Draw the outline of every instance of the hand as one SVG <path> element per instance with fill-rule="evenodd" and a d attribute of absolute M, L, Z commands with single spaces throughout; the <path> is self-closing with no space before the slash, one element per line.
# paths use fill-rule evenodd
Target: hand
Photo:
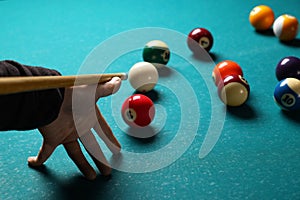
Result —
<path fill-rule="evenodd" d="M 110 150 L 114 153 L 119 153 L 121 148 L 120 144 L 114 136 L 110 128 L 101 113 L 96 103 L 100 97 L 104 97 L 117 92 L 121 84 L 121 79 L 116 77 L 111 80 L 103 84 L 93 85 L 76 86 L 65 89 L 64 100 L 61 106 L 57 119 L 50 124 L 40 128 L 39 131 L 43 137 L 43 143 L 37 157 L 28 157 L 28 164 L 33 167 L 41 166 L 50 156 L 58 145 L 62 144 L 70 157 L 86 178 L 91 180 L 96 178 L 96 172 L 88 162 L 83 154 L 78 141 L 79 139 L 95 163 L 102 175 L 109 175 L 111 172 L 111 168 L 102 151 L 94 135 L 91 130 L 93 129 L 105 143 Z"/>

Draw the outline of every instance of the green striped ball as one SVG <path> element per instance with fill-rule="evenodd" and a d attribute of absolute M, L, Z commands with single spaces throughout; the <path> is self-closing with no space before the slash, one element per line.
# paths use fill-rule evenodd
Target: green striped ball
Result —
<path fill-rule="evenodd" d="M 169 48 L 165 42 L 158 40 L 154 40 L 149 42 L 145 45 L 145 46 L 143 50 L 143 59 L 145 62 L 149 62 L 153 64 L 161 64 L 166 65 L 168 62 L 170 58 L 170 52 Z"/>

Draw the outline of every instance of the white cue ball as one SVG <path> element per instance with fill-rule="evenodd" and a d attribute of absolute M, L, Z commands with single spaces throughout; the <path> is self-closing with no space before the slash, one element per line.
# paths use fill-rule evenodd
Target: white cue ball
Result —
<path fill-rule="evenodd" d="M 146 62 L 138 62 L 130 68 L 128 75 L 128 79 L 132 87 L 136 90 L 144 93 L 149 91 L 153 89 L 157 83 L 158 81 L 159 76 L 158 72 L 156 68 L 153 64 Z"/>

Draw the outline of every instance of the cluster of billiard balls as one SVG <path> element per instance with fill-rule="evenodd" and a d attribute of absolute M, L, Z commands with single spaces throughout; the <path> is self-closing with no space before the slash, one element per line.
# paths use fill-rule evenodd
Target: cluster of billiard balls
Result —
<path fill-rule="evenodd" d="M 249 20 L 251 24 L 256 30 L 260 31 L 264 31 L 269 30 L 272 26 L 274 34 L 274 35 L 280 39 L 278 40 L 285 41 L 289 41 L 293 40 L 297 36 L 298 30 L 298 23 L 299 25 L 297 18 L 293 16 L 288 14 L 284 14 L 275 19 L 275 16 L 273 10 L 268 6 L 264 5 L 260 5 L 255 7 L 254 7 L 251 11 L 249 15 Z"/>
<path fill-rule="evenodd" d="M 275 88 L 274 93 L 274 99 L 278 106 L 279 105 L 283 110 L 294 111 L 299 111 L 300 109 L 300 59 L 296 57 L 292 56 L 288 56 L 281 59 L 278 63 L 276 67 L 276 76 L 279 82 L 278 83 Z"/>
<path fill-rule="evenodd" d="M 136 93 L 125 100 L 122 105 L 121 112 L 123 120 L 131 127 L 143 127 L 147 126 L 151 123 L 154 118 L 155 114 L 155 107 L 153 101 L 148 97 L 145 94 L 153 89 L 156 85 L 158 81 L 159 77 L 158 69 L 166 66 L 170 59 L 170 50 L 167 44 L 160 40 L 154 40 L 149 42 L 144 46 L 142 55 L 143 59 L 143 62 L 139 62 L 133 65 L 130 69 L 128 73 L 128 79 L 130 84 Z M 213 42 L 213 38 L 211 33 L 207 29 L 203 28 L 194 28 L 190 33 L 187 38 L 187 44 L 191 51 L 197 53 L 199 49 L 203 49 L 208 52 L 212 48 Z"/>
<path fill-rule="evenodd" d="M 283 58 L 278 62 L 276 69 L 276 76 L 279 81 L 275 88 L 274 93 L 274 100 L 283 110 L 294 111 L 300 110 L 300 59 L 296 57 L 292 56 L 287 57 Z M 249 15 L 249 20 L 252 26 L 258 31 L 266 31 L 272 28 L 275 36 L 280 40 L 285 42 L 294 40 L 297 36 L 299 23 L 296 17 L 288 14 L 284 14 L 275 19 L 274 11 L 269 7 L 265 5 L 260 5 L 253 8 Z"/>
<path fill-rule="evenodd" d="M 153 89 L 156 85 L 158 81 L 159 77 L 158 68 L 163 67 L 167 64 L 170 58 L 170 51 L 168 46 L 165 42 L 158 40 L 153 40 L 146 44 L 143 50 L 142 56 L 144 61 L 134 64 L 130 69 L 128 73 L 128 78 L 129 82 L 132 87 L 137 93 L 127 98 L 123 103 L 121 111 L 123 120 L 130 126 L 138 128 L 147 126 L 153 121 L 155 114 L 155 107 L 153 101 L 148 97 L 145 94 Z"/>
<path fill-rule="evenodd" d="M 143 94 L 152 90 L 158 82 L 159 76 L 157 69 L 166 65 L 170 59 L 170 50 L 165 42 L 158 40 L 154 40 L 147 43 L 144 48 L 142 57 L 145 62 L 139 62 L 132 66 L 128 74 L 128 78 L 131 85 L 138 93 L 127 98 L 123 103 L 121 112 L 124 120 L 129 126 L 136 127 L 145 127 L 151 123 L 155 114 L 155 108 L 151 99 Z M 218 94 L 223 103 L 229 106 L 240 106 L 246 102 L 250 93 L 250 88 L 248 83 L 243 76 L 243 72 L 240 66 L 235 61 L 225 60 L 216 65 L 212 73 L 213 80 L 218 88 Z M 288 57 L 281 60 L 277 66 L 276 73 L 279 82 L 275 89 L 274 98 L 278 105 L 285 110 L 300 110 L 300 63 L 299 58 L 293 57 Z M 264 31 L 269 30 L 273 25 L 273 33 L 282 41 L 291 41 L 296 37 L 298 30 L 298 21 L 296 17 L 286 14 L 279 16 L 275 21 L 275 15 L 271 8 L 263 4 L 252 9 L 249 16 L 249 20 L 252 26 L 258 31 Z M 213 45 L 213 38 L 211 33 L 205 28 L 195 28 L 188 34 L 187 41 L 187 45 L 192 52 L 197 53 L 203 49 L 208 53 Z"/>
<path fill-rule="evenodd" d="M 240 106 L 246 102 L 249 96 L 250 92 L 250 88 L 248 83 L 244 77 L 243 76 L 243 72 L 241 66 L 234 61 L 226 60 L 225 61 L 219 62 L 214 68 L 212 75 L 215 84 L 218 88 L 218 94 L 220 98 L 225 105 L 234 107 L 239 106 Z"/>

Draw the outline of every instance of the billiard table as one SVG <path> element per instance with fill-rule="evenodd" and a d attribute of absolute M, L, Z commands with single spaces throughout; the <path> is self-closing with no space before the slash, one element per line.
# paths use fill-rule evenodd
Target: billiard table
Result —
<path fill-rule="evenodd" d="M 42 142 L 42 137 L 37 130 L 19 131 L 5 131 L 0 133 L 0 199 L 196 199 L 300 199 L 300 113 L 283 112 L 274 102 L 273 97 L 274 88 L 277 83 L 275 72 L 276 65 L 280 59 L 286 56 L 300 56 L 300 40 L 299 36 L 291 42 L 285 43 L 279 41 L 270 30 L 263 32 L 256 32 L 247 19 L 253 6 L 263 4 L 270 6 L 277 17 L 285 13 L 300 17 L 300 2 L 296 0 L 277 1 L 265 0 L 242 1 L 224 0 L 209 1 L 183 0 L 173 1 L 70 1 L 0 1 L 1 24 L 0 41 L 0 60 L 11 59 L 27 65 L 40 66 L 55 69 L 65 75 L 119 72 L 128 72 L 131 66 L 138 62 L 143 61 L 141 53 L 145 44 L 151 40 L 156 39 L 166 42 L 170 48 L 171 56 L 167 66 L 159 68 L 159 80 L 153 91 L 146 94 L 152 98 L 156 108 L 156 115 L 150 126 L 138 130 L 128 127 L 121 118 L 121 106 L 123 101 L 135 92 L 127 81 L 123 81 L 120 90 L 114 95 L 100 99 L 97 104 L 122 146 L 121 154 L 113 156 L 99 138 L 99 142 L 113 169 L 111 177 L 103 177 L 100 173 L 94 182 L 86 180 L 68 156 L 63 147 L 59 146 L 43 166 L 35 170 L 27 166 L 27 157 L 37 154 Z M 249 100 L 241 107 L 226 107 L 220 100 L 211 76 L 215 64 L 224 60 L 232 60 L 240 64 L 251 89 Z M 209 53 L 202 51 L 198 54 L 194 54 L 187 48 L 186 37 L 194 27 L 203 27 L 211 31 L 215 42 Z M 89 161 L 93 163 L 88 154 L 84 151 Z"/>

